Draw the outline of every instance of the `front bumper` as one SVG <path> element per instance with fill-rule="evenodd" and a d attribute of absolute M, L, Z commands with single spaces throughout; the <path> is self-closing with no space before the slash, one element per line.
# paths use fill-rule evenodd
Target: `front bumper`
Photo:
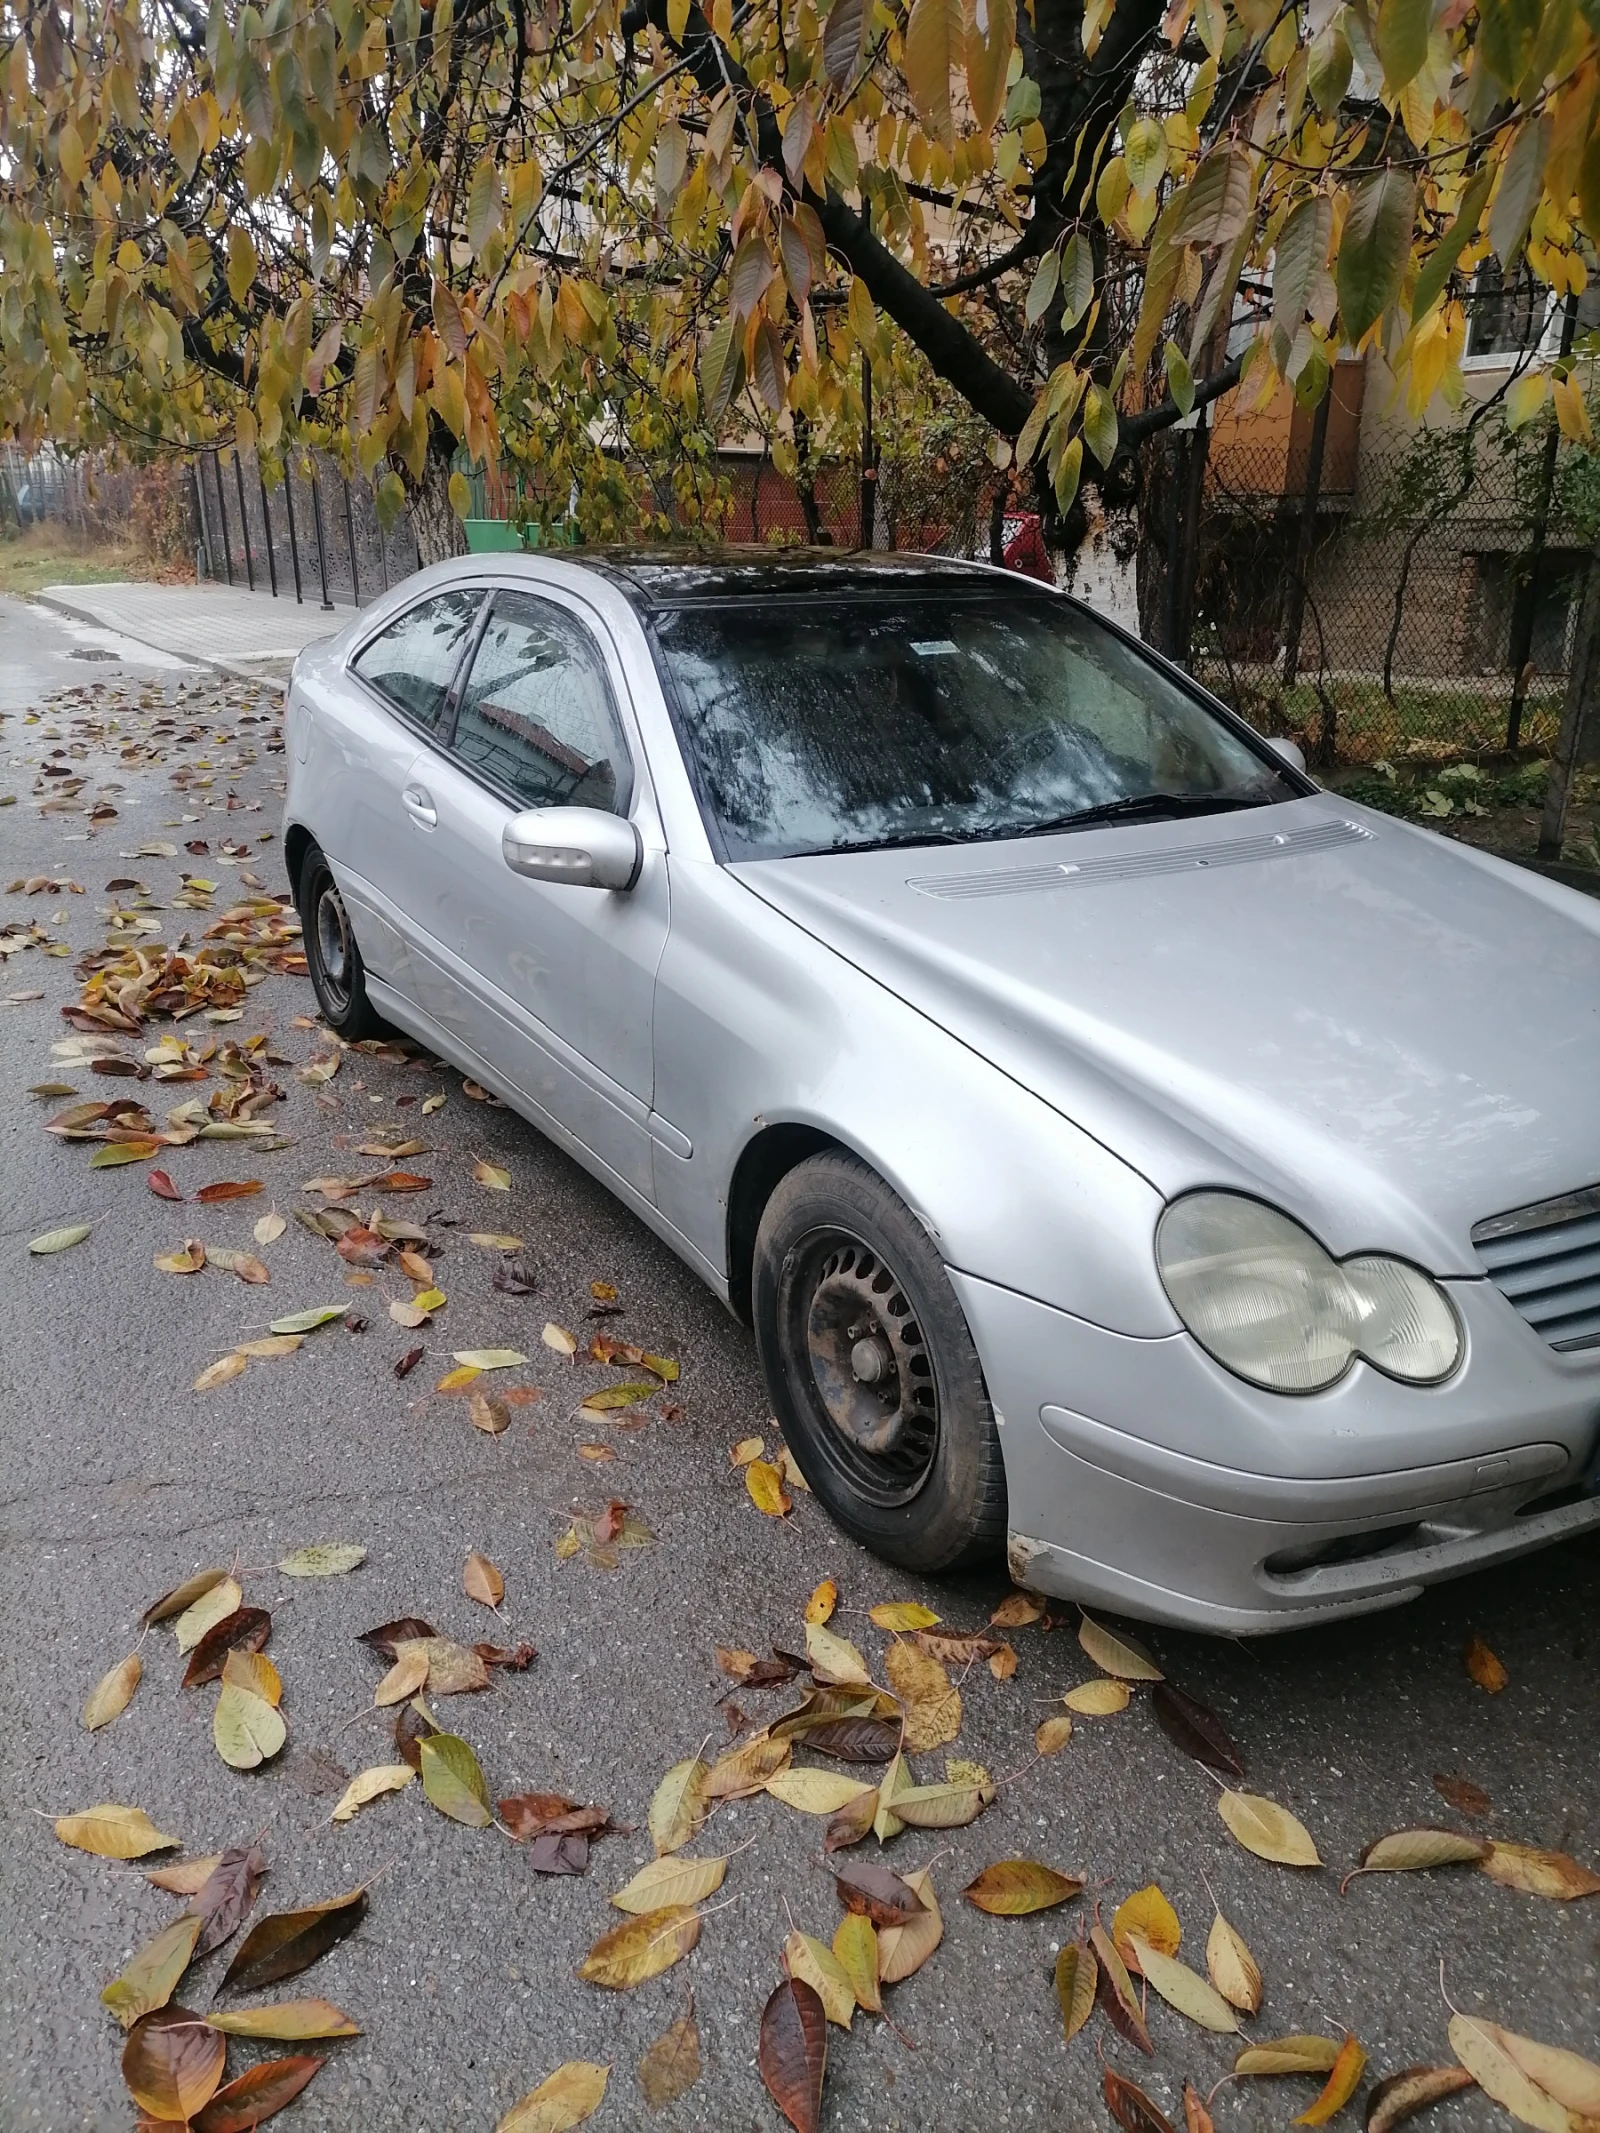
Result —
<path fill-rule="evenodd" d="M 1600 1496 L 1591 1487 L 1600 1419 L 1600 1355 L 1561 1356 L 1547 1348 L 1485 1281 L 1449 1284 L 1468 1337 L 1465 1362 L 1444 1387 L 1404 1387 L 1361 1364 L 1328 1393 L 1297 1399 L 1258 1391 L 1222 1371 L 1186 1333 L 1153 1340 L 1125 1337 L 952 1270 L 984 1367 L 1004 1446 L 1012 1522 L 1011 1569 L 1020 1584 L 1157 1622 L 1238 1635 L 1281 1630 L 1397 1606 L 1432 1584 L 1600 1527 Z"/>

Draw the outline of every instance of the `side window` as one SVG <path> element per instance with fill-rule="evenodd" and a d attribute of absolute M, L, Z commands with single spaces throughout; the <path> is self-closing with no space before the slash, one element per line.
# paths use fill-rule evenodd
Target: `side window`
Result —
<path fill-rule="evenodd" d="M 587 632 L 561 608 L 528 595 L 498 594 L 462 694 L 453 737 L 457 756 L 529 805 L 579 805 L 620 813 L 630 796 L 630 765 L 599 654 Z"/>
<path fill-rule="evenodd" d="M 484 598 L 481 588 L 464 588 L 443 593 L 408 610 L 364 648 L 353 663 L 356 671 L 397 708 L 433 731 L 437 729 L 463 651 Z"/>

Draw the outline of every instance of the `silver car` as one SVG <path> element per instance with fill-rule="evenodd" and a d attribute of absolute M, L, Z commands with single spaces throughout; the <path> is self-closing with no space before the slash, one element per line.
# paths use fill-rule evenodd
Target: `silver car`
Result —
<path fill-rule="evenodd" d="M 288 700 L 287 851 L 322 1013 L 347 1038 L 394 1023 L 485 1083 L 608 1186 L 752 1325 L 777 1416 L 814 1492 L 842 1528 L 890 1561 L 939 1573 L 1008 1548 L 1020 1583 L 1156 1621 L 1247 1634 L 1362 1613 L 1600 1523 L 1600 903 L 1330 794 L 1182 675 L 1075 603 L 1026 579 L 938 559 L 763 551 L 613 557 L 603 552 L 465 559 L 420 573 L 298 663 Z"/>

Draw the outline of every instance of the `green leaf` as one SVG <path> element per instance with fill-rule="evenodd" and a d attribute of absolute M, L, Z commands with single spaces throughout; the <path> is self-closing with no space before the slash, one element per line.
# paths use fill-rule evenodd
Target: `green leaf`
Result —
<path fill-rule="evenodd" d="M 1375 38 L 1378 54 L 1383 66 L 1385 87 L 1396 94 L 1408 85 L 1420 71 L 1426 61 L 1431 20 L 1431 0 L 1381 0 L 1377 15 Z"/>
<path fill-rule="evenodd" d="M 1274 247 L 1273 270 L 1273 322 L 1292 338 L 1304 318 L 1318 276 L 1325 264 L 1332 225 L 1332 200 L 1322 193 L 1300 202 L 1289 215 Z"/>
<path fill-rule="evenodd" d="M 128 1164 L 149 1160 L 157 1151 L 158 1143 L 149 1139 L 130 1142 L 108 1143 L 98 1148 L 91 1157 L 89 1167 L 99 1169 L 124 1166 Z"/>
<path fill-rule="evenodd" d="M 1313 40 L 1309 50 L 1307 85 L 1318 112 L 1324 119 L 1332 118 L 1337 112 L 1349 88 L 1353 70 L 1353 54 L 1340 17 L 1336 15 Z"/>
<path fill-rule="evenodd" d="M 1032 278 L 1025 302 L 1025 319 L 1030 326 L 1036 324 L 1048 310 L 1055 296 L 1059 281 L 1061 261 L 1059 253 L 1052 249 L 1041 258 Z"/>
<path fill-rule="evenodd" d="M 1068 240 L 1061 255 L 1060 274 L 1063 330 L 1070 331 L 1084 315 L 1094 297 L 1095 273 L 1092 247 L 1076 230 Z"/>
<path fill-rule="evenodd" d="M 1188 363 L 1175 342 L 1169 339 L 1164 349 L 1164 368 L 1169 390 L 1182 415 L 1186 416 L 1192 411 L 1195 394 L 1194 379 Z"/>
<path fill-rule="evenodd" d="M 1098 385 L 1092 383 L 1084 397 L 1082 421 L 1083 434 L 1088 447 L 1103 468 L 1109 467 L 1117 447 L 1118 425 L 1115 405 L 1110 394 Z"/>
<path fill-rule="evenodd" d="M 451 473 L 448 484 L 448 497 L 450 505 L 457 519 L 464 522 L 472 513 L 472 493 L 471 486 L 463 472 L 458 469 Z"/>
<path fill-rule="evenodd" d="M 278 1563 L 280 1573 L 294 1577 L 322 1577 L 344 1574 L 359 1566 L 367 1554 L 366 1547 L 355 1544 L 324 1543 L 311 1545 L 293 1551 Z"/>
<path fill-rule="evenodd" d="M 482 252 L 499 223 L 501 208 L 501 190 L 498 170 L 492 158 L 484 157 L 474 175 L 468 201 L 468 239 L 474 254 Z"/>
<path fill-rule="evenodd" d="M 101 2001 L 115 2014 L 125 2031 L 142 2016 L 166 2005 L 189 1963 L 204 1920 L 198 1915 L 180 1917 L 137 1951 L 119 1977 L 101 1991 Z"/>
<path fill-rule="evenodd" d="M 1147 197 L 1154 193 L 1167 168 L 1168 144 L 1164 128 L 1158 119 L 1148 116 L 1136 120 L 1125 137 L 1124 156 L 1134 193 Z"/>
<path fill-rule="evenodd" d="M 735 320 L 731 313 L 722 318 L 708 335 L 701 357 L 701 392 L 706 419 L 714 425 L 724 416 L 735 392 L 741 359 L 735 348 Z"/>
<path fill-rule="evenodd" d="M 1049 414 L 1046 394 L 1041 393 L 1030 412 L 1016 441 L 1015 462 L 1019 469 L 1025 468 L 1032 460 L 1038 449 Z"/>
<path fill-rule="evenodd" d="M 50 1255 L 64 1251 L 85 1240 L 91 1233 L 91 1224 L 80 1224 L 66 1227 L 41 1235 L 30 1242 L 28 1249 L 32 1255 Z"/>
<path fill-rule="evenodd" d="M 1342 330 L 1349 344 L 1354 347 L 1399 295 L 1409 251 L 1415 215 L 1416 189 L 1410 177 L 1391 167 L 1354 187 L 1336 262 L 1336 279 Z"/>
<path fill-rule="evenodd" d="M 1080 477 L 1083 453 L 1082 439 L 1074 435 L 1064 450 L 1054 478 L 1053 486 L 1058 508 L 1063 515 L 1070 510 L 1076 495 Z"/>
<path fill-rule="evenodd" d="M 342 1305 L 327 1305 L 308 1309 L 271 1321 L 269 1330 L 274 1334 L 301 1334 L 309 1332 L 344 1316 L 346 1307 Z"/>
<path fill-rule="evenodd" d="M 1540 196 L 1551 131 L 1550 118 L 1524 122 L 1502 164 L 1500 181 L 1489 217 L 1489 238 L 1503 270 L 1509 274 L 1523 247 Z"/>
<path fill-rule="evenodd" d="M 420 1772 L 426 1796 L 439 1811 L 470 1828 L 485 1828 L 492 1822 L 488 1789 L 482 1770 L 469 1744 L 459 1736 L 441 1732 L 425 1737 L 420 1744 Z"/>
<path fill-rule="evenodd" d="M 1487 165 L 1476 176 L 1463 197 L 1455 219 L 1430 256 L 1418 277 L 1413 296 L 1411 314 L 1413 326 L 1421 321 L 1439 299 L 1462 251 L 1475 236 L 1495 173 L 1493 165 Z"/>

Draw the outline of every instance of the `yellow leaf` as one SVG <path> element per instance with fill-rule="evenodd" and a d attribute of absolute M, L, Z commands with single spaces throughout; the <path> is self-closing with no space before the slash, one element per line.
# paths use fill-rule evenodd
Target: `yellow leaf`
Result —
<path fill-rule="evenodd" d="M 264 1698 L 236 1684 L 224 1682 L 213 1717 L 213 1739 L 220 1757 L 237 1770 L 254 1768 L 277 1754 L 286 1742 L 286 1727 L 277 1709 Z"/>
<path fill-rule="evenodd" d="M 1112 1715 L 1127 1708 L 1131 1693 L 1125 1682 L 1113 1679 L 1102 1679 L 1081 1684 L 1064 1694 L 1063 1701 L 1069 1710 L 1082 1715 Z"/>
<path fill-rule="evenodd" d="M 1093 2010 L 1098 1983 L 1098 1965 L 1092 1952 L 1083 1941 L 1063 1944 L 1057 1958 L 1054 1979 L 1068 2042 L 1084 2026 Z"/>
<path fill-rule="evenodd" d="M 658 1856 L 676 1852 L 693 1837 L 707 1813 L 705 1781 L 709 1774 L 708 1767 L 699 1757 L 681 1760 L 669 1769 L 658 1784 L 649 1809 L 648 1826 Z"/>
<path fill-rule="evenodd" d="M 1151 1884 L 1135 1892 L 1119 1906 L 1112 1919 L 1111 1934 L 1113 1944 L 1129 1968 L 1136 1971 L 1140 1965 L 1130 1957 L 1129 1944 L 1137 1937 L 1166 1956 L 1175 1956 L 1181 1943 L 1181 1925 L 1171 1904 L 1157 1885 Z"/>
<path fill-rule="evenodd" d="M 1072 1736 L 1073 1721 L 1070 1716 L 1060 1715 L 1048 1718 L 1042 1722 L 1036 1730 L 1035 1739 L 1036 1752 L 1042 1756 L 1054 1755 L 1067 1745 Z"/>
<path fill-rule="evenodd" d="M 199 1392 L 208 1391 L 242 1374 L 248 1366 L 244 1355 L 234 1352 L 219 1359 L 205 1369 L 193 1383 L 192 1390 Z"/>
<path fill-rule="evenodd" d="M 828 2020 L 848 2030 L 851 2026 L 856 2005 L 856 1998 L 847 1973 L 833 1950 L 813 1937 L 792 1929 L 783 1945 L 782 1958 L 784 1968 L 789 1977 L 809 1985 L 817 1992 Z"/>
<path fill-rule="evenodd" d="M 127 2031 L 143 2015 L 165 2006 L 188 1966 L 204 1922 L 198 1915 L 179 1917 L 138 1950 L 119 1976 L 101 1992 L 100 1998 Z"/>
<path fill-rule="evenodd" d="M 931 1880 L 931 1870 L 922 1869 L 904 1875 L 907 1885 L 921 1898 L 925 1909 L 905 1925 L 880 1929 L 878 1939 L 880 1983 L 885 1984 L 899 1983 L 923 1966 L 942 1940 L 942 1922 Z"/>
<path fill-rule="evenodd" d="M 853 1685 L 872 1686 L 864 1659 L 854 1644 L 816 1622 L 808 1621 L 805 1626 L 805 1646 L 807 1659 L 815 1679 L 826 1685 Z"/>
<path fill-rule="evenodd" d="M 905 1709 L 904 1750 L 909 1754 L 923 1753 L 956 1740 L 962 1721 L 962 1699 L 943 1666 L 916 1646 L 899 1642 L 890 1646 L 884 1661 L 887 1677 Z"/>
<path fill-rule="evenodd" d="M 737 1467 L 747 1466 L 753 1461 L 763 1457 L 765 1448 L 763 1438 L 756 1436 L 739 1440 L 732 1448 L 730 1455 L 731 1463 Z"/>
<path fill-rule="evenodd" d="M 1084 1885 L 1081 1879 L 1065 1875 L 1039 1862 L 1025 1859 L 1001 1860 L 982 1870 L 962 1892 L 966 1900 L 985 1913 L 998 1916 L 1025 1916 L 1057 1905 L 1079 1894 Z"/>
<path fill-rule="evenodd" d="M 726 1855 L 696 1860 L 670 1854 L 653 1859 L 609 1899 L 616 1908 L 637 1915 L 670 1906 L 692 1906 L 701 1902 L 721 1888 L 728 1864 Z"/>
<path fill-rule="evenodd" d="M 811 1595 L 804 1612 L 804 1619 L 809 1624 L 823 1625 L 827 1623 L 834 1611 L 838 1597 L 838 1588 L 835 1580 L 828 1578 L 818 1584 Z"/>
<path fill-rule="evenodd" d="M 1241 1935 L 1219 1911 L 1215 1914 L 1208 1937 L 1206 1952 L 1208 1972 L 1215 1987 L 1232 2006 L 1247 2014 L 1256 2014 L 1261 2006 L 1262 1982 L 1259 1967 Z"/>
<path fill-rule="evenodd" d="M 1566 2107 L 1533 2081 L 1505 2045 L 1494 2024 L 1459 2013 L 1451 2018 L 1448 2030 L 1451 2046 L 1457 2057 L 1485 2093 L 1523 2123 L 1547 2133 L 1573 2133 L 1571 2117 Z"/>
<path fill-rule="evenodd" d="M 998 1605 L 989 1618 L 991 1626 L 1013 1628 L 1027 1626 L 1040 1620 L 1045 1611 L 1045 1603 L 1037 1595 L 1017 1589 Z"/>
<path fill-rule="evenodd" d="M 248 2009 L 210 2012 L 206 2017 L 207 2025 L 225 2034 L 278 2041 L 298 2041 L 353 2036 L 362 2033 L 349 2016 L 326 2000 L 314 1998 L 274 2003 Z"/>
<path fill-rule="evenodd" d="M 590 2062 L 566 2062 L 497 2121 L 495 2133 L 568 2133 L 593 2115 L 604 2098 L 610 2067 Z"/>
<path fill-rule="evenodd" d="M 504 1595 L 504 1580 L 496 1566 L 477 1551 L 471 1551 L 467 1557 L 463 1577 L 463 1585 L 467 1596 L 491 1608 L 497 1607 Z"/>
<path fill-rule="evenodd" d="M 544 1345 L 556 1353 L 570 1357 L 576 1353 L 577 1341 L 571 1333 L 553 1323 L 546 1323 L 542 1330 L 541 1338 Z"/>
<path fill-rule="evenodd" d="M 934 1627 L 940 1623 L 941 1617 L 919 1602 L 896 1602 L 877 1605 L 869 1610 L 869 1618 L 882 1630 L 897 1633 L 907 1633 Z"/>
<path fill-rule="evenodd" d="M 965 1826 L 973 1821 L 994 1796 L 993 1786 L 966 1783 L 947 1783 L 938 1785 L 914 1786 L 894 1795 L 893 1813 L 908 1826 L 924 1829 L 945 1829 Z"/>
<path fill-rule="evenodd" d="M 987 1663 L 992 1676 L 998 1681 L 1008 1681 L 1015 1676 L 1019 1662 L 1015 1649 L 1007 1643 L 1002 1643 L 999 1649 L 989 1655 Z"/>
<path fill-rule="evenodd" d="M 841 1773 L 813 1768 L 788 1768 L 777 1772 L 767 1779 L 764 1789 L 784 1804 L 802 1812 L 815 1815 L 832 1815 L 873 1788 Z"/>
<path fill-rule="evenodd" d="M 904 71 L 907 86 L 918 115 L 931 138 L 948 148 L 955 143 L 950 91 L 950 70 L 962 54 L 964 42 L 960 0 L 912 0 L 904 37 Z"/>
<path fill-rule="evenodd" d="M 1324 2088 L 1312 2104 L 1294 2120 L 1293 2124 L 1313 2126 L 1324 2124 L 1339 2112 L 1351 2098 L 1359 2085 L 1367 2060 L 1366 2052 L 1352 2035 L 1346 2035 Z"/>
<path fill-rule="evenodd" d="M 1592 1896 L 1600 1892 L 1600 1877 L 1565 1853 L 1508 1843 L 1490 1843 L 1487 1856 L 1480 1862 L 1480 1870 L 1499 1885 L 1521 1892 L 1561 1901 Z"/>
<path fill-rule="evenodd" d="M 211 1627 L 239 1608 L 243 1601 L 242 1589 L 233 1577 L 225 1577 L 206 1588 L 205 1592 L 179 1614 L 173 1625 L 179 1651 L 188 1652 Z"/>
<path fill-rule="evenodd" d="M 751 1499 L 764 1514 L 775 1517 L 786 1515 L 792 1508 L 792 1500 L 784 1488 L 781 1476 L 775 1467 L 760 1459 L 752 1459 L 744 1468 L 746 1489 Z"/>
<path fill-rule="evenodd" d="M 331 1822 L 342 1823 L 351 1820 L 361 1807 L 388 1793 L 399 1791 L 409 1784 L 414 1774 L 409 1765 L 403 1763 L 370 1767 L 352 1779 L 331 1814 Z"/>
<path fill-rule="evenodd" d="M 1218 1797 L 1218 1811 L 1230 1831 L 1245 1848 L 1270 1862 L 1299 1867 L 1317 1868 L 1322 1864 L 1310 1835 L 1291 1813 L 1266 1798 L 1226 1789 Z"/>
<path fill-rule="evenodd" d="M 511 1187 L 511 1176 L 508 1170 L 479 1159 L 474 1163 L 471 1175 L 474 1181 L 485 1188 L 500 1191 L 509 1191 Z"/>
<path fill-rule="evenodd" d="M 474 1427 L 487 1434 L 499 1435 L 509 1428 L 511 1416 L 505 1402 L 487 1394 L 471 1392 L 468 1399 L 468 1415 Z"/>
<path fill-rule="evenodd" d="M 846 1976 L 857 2004 L 869 2012 L 880 2012 L 878 1938 L 873 1922 L 861 1913 L 847 1912 L 835 1929 L 832 1950 Z"/>
<path fill-rule="evenodd" d="M 221 1680 L 249 1691 L 275 1707 L 281 1702 L 282 1684 L 278 1671 L 272 1661 L 263 1653 L 234 1649 L 225 1654 Z"/>
<path fill-rule="evenodd" d="M 783 1446 L 777 1454 L 775 1463 L 784 1482 L 788 1488 L 804 1493 L 811 1493 L 810 1485 L 801 1472 L 788 1446 Z M 647 1366 L 654 1368 L 659 1367 L 653 1358 L 646 1357 Z M 676 1375 L 675 1368 L 672 1375 Z"/>
<path fill-rule="evenodd" d="M 627 1990 L 660 1974 L 694 1949 L 700 1934 L 700 1915 L 693 1907 L 670 1905 L 633 1917 L 599 1937 L 578 1969 L 579 1978 L 611 1989 Z"/>
<path fill-rule="evenodd" d="M 425 1639 L 407 1644 L 378 1685 L 373 1698 L 375 1707 L 388 1707 L 407 1700 L 426 1685 L 429 1668 L 429 1656 L 425 1648 Z"/>
<path fill-rule="evenodd" d="M 472 1384 L 481 1373 L 477 1367 L 466 1366 L 454 1369 L 446 1373 L 436 1385 L 436 1391 L 440 1393 L 453 1393 L 464 1389 Z"/>
<path fill-rule="evenodd" d="M 419 1744 L 419 1772 L 426 1798 L 438 1811 L 467 1828 L 479 1829 L 489 1827 L 493 1820 L 486 1780 L 470 1744 L 458 1735 L 439 1732 L 424 1737 Z"/>
<path fill-rule="evenodd" d="M 1502 1663 L 1481 1637 L 1474 1635 L 1469 1641 L 1463 1653 L 1463 1664 L 1473 1681 L 1489 1694 L 1499 1694 L 1507 1685 L 1509 1677 Z"/>
<path fill-rule="evenodd" d="M 497 1348 L 460 1351 L 453 1352 L 452 1360 L 459 1366 L 479 1372 L 517 1367 L 526 1364 L 528 1357 L 518 1350 Z"/>
<path fill-rule="evenodd" d="M 1154 1948 L 1149 1942 L 1135 1935 L 1129 1939 L 1141 1973 L 1166 2002 L 1197 2025 L 1214 2032 L 1231 2033 L 1239 2031 L 1238 2017 L 1217 1990 L 1188 1966 Z"/>
<path fill-rule="evenodd" d="M 1236 2074 L 1254 2076 L 1292 2075 L 1329 2072 L 1336 2063 L 1341 2047 L 1332 2040 L 1317 2035 L 1293 2034 L 1283 2038 L 1245 2047 L 1234 2060 L 1233 2070 Z"/>
<path fill-rule="evenodd" d="M 142 1661 L 136 1652 L 129 1655 L 105 1674 L 92 1692 L 84 1708 L 82 1723 L 87 1730 L 97 1730 L 111 1722 L 127 1708 L 142 1677 Z"/>
<path fill-rule="evenodd" d="M 746 1797 L 763 1790 L 768 1779 L 778 1771 L 788 1767 L 791 1757 L 791 1742 L 761 1736 L 725 1754 L 712 1766 L 705 1783 L 706 1797 L 711 1800 Z"/>
<path fill-rule="evenodd" d="M 1534 2083 L 1575 2115 L 1586 2118 L 1600 2117 L 1600 2066 L 1569 2050 L 1549 2046 L 1486 2022 L 1482 2025 L 1492 2032 L 1501 2046 Z"/>
<path fill-rule="evenodd" d="M 1148 1653 L 1131 1640 L 1118 1635 L 1084 1613 L 1080 1622 L 1079 1641 L 1086 1654 L 1107 1674 L 1126 1680 L 1156 1682 L 1164 1679 L 1163 1673 Z"/>
<path fill-rule="evenodd" d="M 79 1813 L 56 1819 L 53 1831 L 61 1842 L 101 1857 L 124 1860 L 142 1857 L 153 1851 L 179 1847 L 183 1840 L 158 1832 L 141 1809 L 107 1803 Z"/>

